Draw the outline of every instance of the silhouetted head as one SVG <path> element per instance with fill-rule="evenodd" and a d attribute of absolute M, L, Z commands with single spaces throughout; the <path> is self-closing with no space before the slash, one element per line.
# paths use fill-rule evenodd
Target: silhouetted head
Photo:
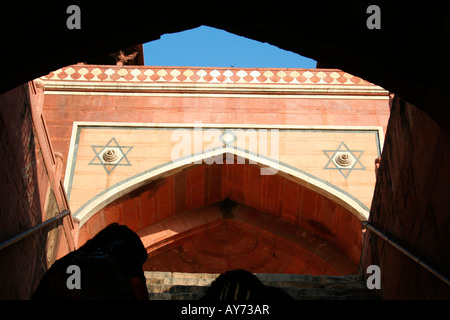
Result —
<path fill-rule="evenodd" d="M 240 269 L 231 270 L 221 274 L 215 279 L 205 293 L 201 300 L 279 300 L 287 300 L 292 299 L 289 295 L 279 288 L 264 285 L 255 275 L 248 271 Z"/>
<path fill-rule="evenodd" d="M 145 287 L 145 278 L 142 265 L 147 258 L 147 253 L 138 235 L 126 226 L 113 223 L 102 230 L 93 238 L 88 241 L 81 247 L 58 260 L 47 271 L 33 295 L 32 299 L 91 300 L 97 299 L 106 300 L 112 299 L 117 300 L 132 300 L 138 298 L 131 279 L 140 279 L 141 285 Z M 79 288 L 69 288 L 67 284 L 73 276 L 78 278 Z M 68 266 L 76 266 L 79 275 L 68 273 Z"/>
<path fill-rule="evenodd" d="M 91 239 L 86 242 L 80 249 L 84 251 L 88 251 L 97 250 L 106 246 L 119 242 L 123 243 L 128 250 L 132 250 L 136 258 L 140 263 L 144 263 L 148 256 L 147 252 L 141 240 L 137 234 L 125 225 L 120 225 L 117 223 L 112 223 L 99 232 Z"/>

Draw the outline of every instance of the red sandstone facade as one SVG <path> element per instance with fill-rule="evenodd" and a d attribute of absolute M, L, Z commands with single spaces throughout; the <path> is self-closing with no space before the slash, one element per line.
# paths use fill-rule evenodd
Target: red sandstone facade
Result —
<path fill-rule="evenodd" d="M 44 114 L 53 148 L 63 153 L 66 187 L 75 224 L 74 237 L 78 247 L 111 222 L 125 223 L 140 235 L 151 256 L 145 266 L 147 270 L 189 272 L 218 272 L 241 267 L 253 272 L 345 275 L 357 273 L 362 244 L 360 221 L 367 218 L 375 181 L 374 163 L 380 152 L 389 114 L 389 94 L 381 88 L 339 70 L 190 68 L 83 65 L 79 64 L 60 69 L 41 78 L 45 86 Z M 175 145 L 164 144 L 170 137 L 147 141 L 145 137 L 163 135 L 180 128 L 192 128 L 197 122 L 214 129 L 235 128 L 243 130 L 280 129 L 280 161 L 287 168 L 296 169 L 294 176 L 287 169 L 272 176 L 261 176 L 258 164 L 224 164 L 185 164 L 181 167 L 169 168 L 157 175 L 135 180 L 134 184 L 120 189 L 122 182 L 170 162 L 169 154 Z M 363 171 L 355 171 L 347 177 L 326 167 L 328 159 L 323 150 L 337 147 L 342 140 L 360 150 L 364 149 Z M 91 165 L 96 145 L 108 142 L 114 136 L 123 145 L 134 146 L 126 158 L 134 165 L 115 168 L 112 173 Z M 228 218 L 220 208 L 229 198 L 234 203 Z M 362 205 L 360 211 L 346 202 L 342 195 Z M 312 184 L 302 176 L 298 172 L 313 176 Z M 369 151 L 368 144 L 375 146 L 377 140 L 379 151 Z M 149 151 L 143 151 L 148 144 L 155 147 Z M 154 130 L 145 135 L 138 135 L 146 130 Z M 370 142 L 364 140 L 370 130 Z"/>
<path fill-rule="evenodd" d="M 7 94 L 8 104 L 28 106 L 30 115 L 23 124 L 33 128 L 35 154 L 23 154 L 23 169 L 35 162 L 36 172 L 10 175 L 38 182 L 39 189 L 25 190 L 31 210 L 38 218 L 27 223 L 28 227 L 11 228 L 11 237 L 69 208 L 71 214 L 60 221 L 58 228 L 36 234 L 34 241 L 47 243 L 47 261 L 33 261 L 34 270 L 24 282 L 23 275 L 4 280 L 5 297 L 29 297 L 45 271 L 56 259 L 77 248 L 111 222 L 125 224 L 139 234 L 149 254 L 145 270 L 217 273 L 236 268 L 262 273 L 277 273 L 346 275 L 357 273 L 363 241 L 360 222 L 367 219 L 375 184 L 375 160 L 380 156 L 389 115 L 390 93 L 379 87 L 337 69 L 246 69 L 85 65 L 79 64 L 62 68 L 30 83 L 28 93 L 19 88 Z M 172 152 L 182 144 L 172 138 L 178 131 L 195 132 L 198 122 L 202 125 L 201 134 L 205 137 L 209 129 L 221 134 L 213 151 L 207 148 L 207 141 L 187 156 L 174 157 Z M 276 131 L 276 140 L 272 140 L 267 155 L 254 154 L 250 141 L 239 148 L 239 134 L 253 132 L 261 140 L 261 133 Z M 2 118 L 10 133 L 19 130 L 19 118 L 3 113 Z M 350 167 L 337 166 L 336 156 L 346 151 L 353 162 Z M 23 258 L 40 259 L 41 254 L 32 247 L 23 247 Z M 108 148 L 119 153 L 120 160 L 107 164 L 104 157 Z M 9 267 L 30 263 L 11 255 Z M 11 142 L 3 135 L 10 145 L 32 145 L 26 136 L 21 143 Z M 261 168 L 275 168 L 275 174 L 261 175 Z M 225 143 L 225 134 L 234 135 L 236 140 Z M 210 163 L 219 156 L 225 164 Z M 4 184 L 6 190 L 12 190 L 12 181 Z M 277 155 L 269 153 L 276 144 Z M 2 252 L 15 249 L 11 246 Z"/>

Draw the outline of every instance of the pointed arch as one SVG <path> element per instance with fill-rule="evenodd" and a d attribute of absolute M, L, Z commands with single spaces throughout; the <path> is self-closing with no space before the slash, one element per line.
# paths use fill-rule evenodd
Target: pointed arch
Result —
<path fill-rule="evenodd" d="M 225 157 L 230 156 L 235 157 L 249 161 L 261 167 L 262 170 L 269 168 L 272 172 L 314 191 L 332 200 L 343 207 L 348 210 L 360 220 L 367 220 L 369 216 L 369 209 L 357 199 L 345 191 L 335 186 L 324 180 L 299 169 L 271 158 L 253 153 L 242 149 L 231 147 L 223 147 L 183 157 L 155 167 L 128 178 L 106 189 L 89 200 L 74 213 L 73 217 L 79 224 L 80 228 L 97 212 L 115 200 L 143 186 L 152 182 L 172 175 L 203 162 L 211 164 L 217 156 Z"/>

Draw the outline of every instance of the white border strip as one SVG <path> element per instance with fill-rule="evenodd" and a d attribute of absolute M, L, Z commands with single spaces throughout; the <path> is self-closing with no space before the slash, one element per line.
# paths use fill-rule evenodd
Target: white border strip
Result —
<path fill-rule="evenodd" d="M 79 149 L 75 146 L 76 142 L 77 136 L 79 130 L 79 126 L 83 126 L 78 122 L 74 122 L 72 128 L 71 138 L 70 141 L 68 154 L 67 158 L 66 167 L 64 178 L 64 188 L 67 195 L 67 193 L 69 189 L 69 186 L 70 178 L 72 167 L 76 159 L 75 150 Z"/>

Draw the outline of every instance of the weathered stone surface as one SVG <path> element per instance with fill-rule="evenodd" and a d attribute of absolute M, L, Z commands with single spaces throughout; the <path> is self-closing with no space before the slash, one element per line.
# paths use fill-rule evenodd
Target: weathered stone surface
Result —
<path fill-rule="evenodd" d="M 384 149 L 381 159 L 371 210 L 370 222 L 382 232 L 431 266 L 445 275 L 450 269 L 449 241 L 450 225 L 450 204 L 448 200 L 450 171 L 450 149 L 449 128 L 441 126 L 422 111 L 397 95 L 393 100 Z M 417 263 L 369 231 L 367 231 L 367 244 L 362 254 L 364 268 L 375 263 L 381 270 L 382 299 L 450 299 L 450 287 Z"/>

